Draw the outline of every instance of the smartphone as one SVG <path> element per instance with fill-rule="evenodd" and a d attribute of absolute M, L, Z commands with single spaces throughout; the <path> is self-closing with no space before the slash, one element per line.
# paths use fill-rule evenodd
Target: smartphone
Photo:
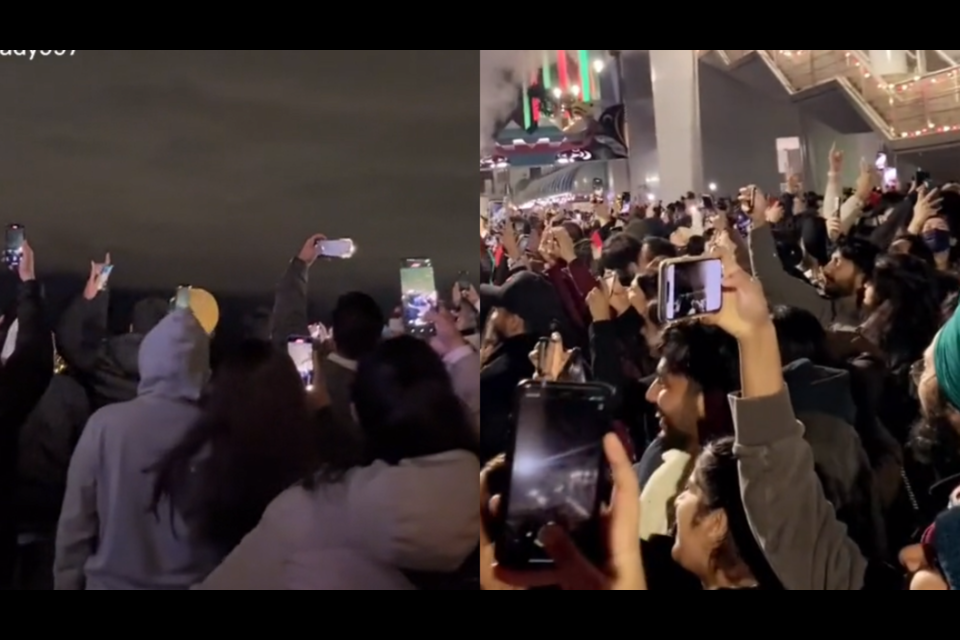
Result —
<path fill-rule="evenodd" d="M 177 289 L 172 305 L 174 310 L 183 310 L 191 308 L 191 286 L 179 286 Z"/>
<path fill-rule="evenodd" d="M 22 261 L 23 253 L 23 246 L 26 240 L 26 233 L 24 225 L 14 224 L 9 224 L 6 229 L 4 250 L 3 255 L 3 261 L 10 269 L 17 269 Z"/>
<path fill-rule="evenodd" d="M 304 386 L 308 390 L 312 390 L 314 378 L 314 369 L 313 342 L 310 336 L 289 336 L 287 343 L 287 351 L 294 363 Z"/>
<path fill-rule="evenodd" d="M 428 313 L 437 307 L 438 299 L 434 271 L 431 260 L 424 258 L 403 259 L 400 276 L 402 295 L 402 305 L 403 321 L 406 333 L 418 336 L 435 336 L 435 326 L 425 318 Z"/>
<path fill-rule="evenodd" d="M 457 285 L 461 292 L 465 292 L 470 291 L 473 287 L 470 277 L 469 272 L 464 270 L 458 274 Z"/>
<path fill-rule="evenodd" d="M 501 498 L 500 517 L 502 522 L 496 547 L 497 562 L 504 567 L 525 570 L 550 568 L 554 563 L 537 540 L 540 532 L 546 525 L 555 524 L 563 527 L 588 559 L 602 567 L 605 554 L 600 516 L 602 505 L 609 499 L 611 484 L 602 446 L 603 437 L 614 429 L 609 411 L 612 391 L 604 385 L 558 383 L 527 381 L 519 386 L 515 425 L 507 459 L 508 485 Z"/>
<path fill-rule="evenodd" d="M 702 195 L 702 209 L 709 211 L 713 211 L 715 208 L 715 204 L 712 196 L 708 195 Z"/>
<path fill-rule="evenodd" d="M 833 210 L 831 214 L 832 217 L 840 217 L 842 209 L 843 201 L 842 197 L 835 197 L 833 205 Z"/>
<path fill-rule="evenodd" d="M 98 288 L 101 292 L 106 289 L 108 285 L 110 276 L 111 276 L 113 269 L 113 264 L 105 264 L 103 266 L 98 279 Z"/>
<path fill-rule="evenodd" d="M 351 239 L 335 239 L 333 240 L 321 240 L 316 243 L 316 253 L 317 257 L 336 259 L 347 259 L 352 258 L 356 251 L 355 242 Z"/>
<path fill-rule="evenodd" d="M 722 308 L 722 288 L 723 272 L 722 263 L 719 258 L 705 257 L 666 260 L 660 265 L 658 295 L 658 307 L 661 321 L 665 323 L 717 313 Z"/>
<path fill-rule="evenodd" d="M 756 204 L 757 190 L 754 186 L 745 190 L 746 199 L 741 203 L 741 210 L 748 215 L 753 213 Z"/>
<path fill-rule="evenodd" d="M 917 188 L 921 186 L 925 186 L 928 188 L 930 187 L 931 177 L 930 173 L 921 169 L 918 169 L 915 174 L 914 179 L 914 183 Z"/>

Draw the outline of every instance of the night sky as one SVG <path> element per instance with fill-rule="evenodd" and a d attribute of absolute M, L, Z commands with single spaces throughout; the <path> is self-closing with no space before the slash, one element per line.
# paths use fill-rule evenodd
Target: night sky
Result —
<path fill-rule="evenodd" d="M 71 272 L 85 277 L 90 259 L 111 251 L 116 267 L 112 282 L 114 288 L 165 291 L 187 283 L 227 295 L 258 295 L 270 291 L 288 261 L 312 232 L 355 239 L 360 249 L 354 260 L 314 266 L 311 286 L 314 298 L 358 288 L 375 293 L 386 305 L 399 297 L 399 263 L 403 257 L 432 257 L 440 280 L 452 284 L 460 269 L 477 272 L 476 201 L 477 51 L 93 51 L 79 50 L 72 58 L 0 59 L 0 222 L 26 224 L 41 275 Z"/>

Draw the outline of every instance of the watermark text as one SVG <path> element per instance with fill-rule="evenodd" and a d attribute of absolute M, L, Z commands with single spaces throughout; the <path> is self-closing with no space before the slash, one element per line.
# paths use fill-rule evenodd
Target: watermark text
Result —
<path fill-rule="evenodd" d="M 77 52 L 77 50 L 0 50 L 0 58 L 7 57 L 26 58 L 32 61 L 37 58 L 54 57 L 73 57 Z"/>

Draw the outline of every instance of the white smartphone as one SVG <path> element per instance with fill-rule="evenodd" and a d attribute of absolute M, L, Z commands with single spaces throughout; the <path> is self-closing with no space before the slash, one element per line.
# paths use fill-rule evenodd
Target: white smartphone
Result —
<path fill-rule="evenodd" d="M 108 285 L 110 276 L 111 276 L 113 269 L 113 264 L 104 264 L 97 281 L 99 291 L 102 291 L 106 289 Z"/>
<path fill-rule="evenodd" d="M 351 239 L 334 239 L 332 240 L 321 240 L 316 243 L 316 253 L 317 257 L 337 259 L 349 259 L 355 254 L 356 248 L 354 241 Z"/>
<path fill-rule="evenodd" d="M 181 310 L 190 309 L 191 297 L 191 286 L 179 286 L 177 289 L 173 302 L 173 310 Z"/>
<path fill-rule="evenodd" d="M 313 342 L 309 336 L 292 336 L 288 338 L 287 347 L 288 353 L 295 365 L 306 390 L 312 390 L 313 386 L 314 374 Z"/>
<path fill-rule="evenodd" d="M 720 258 L 700 257 L 695 259 L 683 258 L 664 261 L 660 266 L 659 277 L 658 308 L 661 321 L 665 323 L 714 314 L 722 309 L 722 294 L 723 268 Z"/>

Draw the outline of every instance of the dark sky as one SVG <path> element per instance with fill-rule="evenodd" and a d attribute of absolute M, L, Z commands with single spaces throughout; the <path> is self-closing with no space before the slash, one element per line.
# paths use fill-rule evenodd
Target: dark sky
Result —
<path fill-rule="evenodd" d="M 431 256 L 440 278 L 452 283 L 461 268 L 476 272 L 476 144 L 478 51 L 91 51 L 79 50 L 72 58 L 0 59 L 0 221 L 24 223 L 37 254 L 40 273 L 87 272 L 90 259 L 110 250 L 116 265 L 113 284 L 118 288 L 169 290 L 185 282 L 227 294 L 261 293 L 272 288 L 287 261 L 313 231 L 356 240 L 360 251 L 351 262 L 315 266 L 312 281 L 313 296 L 358 288 L 398 298 L 400 258 Z"/>

